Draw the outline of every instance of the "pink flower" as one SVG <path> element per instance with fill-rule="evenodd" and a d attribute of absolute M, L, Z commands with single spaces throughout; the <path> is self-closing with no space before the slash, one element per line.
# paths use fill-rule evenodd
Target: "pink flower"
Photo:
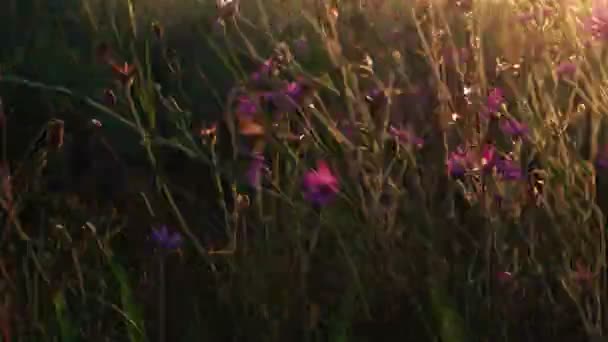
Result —
<path fill-rule="evenodd" d="M 243 119 L 252 119 L 254 115 L 258 112 L 258 108 L 256 104 L 250 97 L 246 96 L 242 96 L 237 99 L 238 103 L 236 109 L 236 114 L 238 118 Z"/>
<path fill-rule="evenodd" d="M 317 170 L 309 170 L 304 176 L 303 182 L 304 192 L 304 198 L 316 205 L 326 205 L 334 199 L 339 190 L 339 182 L 335 175 L 333 174 L 325 161 L 317 161 Z"/>
<path fill-rule="evenodd" d="M 555 71 L 558 77 L 564 77 L 573 75 L 576 71 L 578 66 L 574 63 L 569 61 L 563 61 L 556 67 Z"/>
<path fill-rule="evenodd" d="M 494 88 L 490 90 L 487 98 L 485 106 L 481 114 L 485 119 L 489 119 L 491 116 L 495 116 L 500 111 L 502 106 L 505 102 L 503 89 L 498 88 Z"/>
<path fill-rule="evenodd" d="M 590 34 L 593 39 L 598 40 L 608 40 L 608 1 L 604 0 L 594 0 L 592 4 L 591 14 L 584 22 L 584 29 Z"/>
<path fill-rule="evenodd" d="M 488 96 L 486 105 L 488 109 L 489 109 L 494 112 L 498 112 L 505 101 L 504 97 L 504 93 L 502 89 L 498 88 L 493 88 L 490 92 Z"/>
<path fill-rule="evenodd" d="M 482 147 L 481 156 L 481 161 L 482 171 L 487 172 L 491 171 L 496 165 L 497 160 L 496 149 L 494 145 L 490 144 L 486 144 Z"/>
<path fill-rule="evenodd" d="M 512 280 L 513 276 L 511 272 L 504 271 L 500 271 L 496 273 L 496 278 L 497 278 L 499 282 L 503 284 Z"/>
<path fill-rule="evenodd" d="M 458 178 L 464 176 L 467 170 L 468 166 L 469 157 L 467 152 L 463 148 L 459 148 L 455 151 L 450 153 L 447 162 L 447 169 L 450 176 Z"/>

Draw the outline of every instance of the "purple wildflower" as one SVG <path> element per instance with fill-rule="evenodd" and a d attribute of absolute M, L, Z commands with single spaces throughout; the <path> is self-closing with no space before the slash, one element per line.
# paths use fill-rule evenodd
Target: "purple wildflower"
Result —
<path fill-rule="evenodd" d="M 462 177 L 466 173 L 468 161 L 468 153 L 461 148 L 459 148 L 455 151 L 450 153 L 447 162 L 447 166 L 448 174 L 453 177 Z"/>
<path fill-rule="evenodd" d="M 303 182 L 304 190 L 304 198 L 316 205 L 326 205 L 334 199 L 339 190 L 339 183 L 337 178 L 331 171 L 325 161 L 317 161 L 317 169 L 308 171 L 304 176 Z"/>
<path fill-rule="evenodd" d="M 237 116 L 241 119 L 252 119 L 254 115 L 258 112 L 258 107 L 250 97 L 246 96 L 242 96 L 237 99 L 238 104 L 237 105 L 236 112 Z"/>
<path fill-rule="evenodd" d="M 299 98 L 302 93 L 302 86 L 297 82 L 290 82 L 285 88 L 285 94 L 287 95 L 294 100 Z"/>
<path fill-rule="evenodd" d="M 560 63 L 556 67 L 555 71 L 558 77 L 562 78 L 563 77 L 571 76 L 575 73 L 577 69 L 577 65 L 574 63 L 570 61 L 564 61 Z"/>
<path fill-rule="evenodd" d="M 508 118 L 500 122 L 500 127 L 503 132 L 513 137 L 523 137 L 527 135 L 529 131 L 529 129 L 527 125 L 516 120 L 512 118 Z"/>
<path fill-rule="evenodd" d="M 521 169 L 519 165 L 515 161 L 508 159 L 503 158 L 497 162 L 496 165 L 497 170 L 502 179 L 507 181 L 516 180 L 522 179 L 523 174 Z"/>
<path fill-rule="evenodd" d="M 496 165 L 497 159 L 495 146 L 491 144 L 486 144 L 482 147 L 481 156 L 481 161 L 482 171 L 487 172 L 491 171 Z"/>
<path fill-rule="evenodd" d="M 249 185 L 257 189 L 261 186 L 261 181 L 263 172 L 265 168 L 265 160 L 263 154 L 255 154 L 251 162 L 247 171 L 246 175 Z"/>
<path fill-rule="evenodd" d="M 504 93 L 502 89 L 498 88 L 493 88 L 490 92 L 488 96 L 486 105 L 490 110 L 494 112 L 498 112 L 505 101 L 504 97 Z"/>
<path fill-rule="evenodd" d="M 487 98 L 485 107 L 482 112 L 482 116 L 487 119 L 492 116 L 496 116 L 496 113 L 500 112 L 502 106 L 505 102 L 503 89 L 498 88 L 493 88 L 489 93 Z"/>
<path fill-rule="evenodd" d="M 591 13 L 589 17 L 584 21 L 584 29 L 591 35 L 592 39 L 599 40 L 608 40 L 608 1 L 604 0 L 594 0 L 592 4 Z"/>
<path fill-rule="evenodd" d="M 166 225 L 162 225 L 159 229 L 154 229 L 152 232 L 152 238 L 159 248 L 166 250 L 170 250 L 179 248 L 182 244 L 183 241 L 181 236 L 178 232 L 170 233 L 168 230 Z"/>
<path fill-rule="evenodd" d="M 274 105 L 280 110 L 286 112 L 292 112 L 298 108 L 303 92 L 303 88 L 299 82 L 290 82 L 281 90 L 277 92 L 271 94 L 271 98 Z"/>
<path fill-rule="evenodd" d="M 251 79 L 254 81 L 259 81 L 263 78 L 265 78 L 269 77 L 272 71 L 273 65 L 274 63 L 272 59 L 267 59 L 262 64 L 258 70 L 256 71 L 251 75 Z"/>

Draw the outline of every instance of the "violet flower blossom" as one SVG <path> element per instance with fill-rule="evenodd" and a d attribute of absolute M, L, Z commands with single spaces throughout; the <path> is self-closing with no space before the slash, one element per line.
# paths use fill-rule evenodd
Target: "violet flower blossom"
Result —
<path fill-rule="evenodd" d="M 520 137 L 520 138 L 525 136 L 529 133 L 529 129 L 527 125 L 518 121 L 518 120 L 511 118 L 506 118 L 505 120 L 501 121 L 500 126 L 501 130 L 505 133 L 513 137 Z"/>
<path fill-rule="evenodd" d="M 482 116 L 486 119 L 488 119 L 493 116 L 500 112 L 502 106 L 505 102 L 503 89 L 497 88 L 493 88 L 489 93 L 486 102 L 485 106 L 482 112 Z"/>
<path fill-rule="evenodd" d="M 309 170 L 304 176 L 303 182 L 304 192 L 304 198 L 314 204 L 322 206 L 326 205 L 334 199 L 339 190 L 339 183 L 337 178 L 332 172 L 325 161 L 317 161 L 317 170 Z"/>
<path fill-rule="evenodd" d="M 522 179 L 523 175 L 521 168 L 518 163 L 512 160 L 503 158 L 496 162 L 496 168 L 498 173 L 502 179 L 507 181 L 518 180 Z"/>
<path fill-rule="evenodd" d="M 177 232 L 170 233 L 166 225 L 162 225 L 159 229 L 154 229 L 151 236 L 153 241 L 155 242 L 157 246 L 164 250 L 171 250 L 179 248 L 183 242 L 181 235 Z"/>

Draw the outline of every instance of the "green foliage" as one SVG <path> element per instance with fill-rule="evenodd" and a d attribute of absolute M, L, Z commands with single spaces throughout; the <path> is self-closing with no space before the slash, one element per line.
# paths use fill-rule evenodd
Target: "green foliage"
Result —
<path fill-rule="evenodd" d="M 561 1 L 326 1 L 258 0 L 234 2 L 189 1 L 73 0 L 67 1 L 9 0 L 0 16 L 0 33 L 5 39 L 0 56 L 0 131 L 3 143 L 0 167 L 0 332 L 21 341 L 226 341 L 372 341 L 376 340 L 465 341 L 536 341 L 596 339 L 606 335 L 606 202 L 608 155 L 606 146 L 605 45 L 605 17 L 590 31 L 580 24 L 589 19 L 588 5 Z M 150 232 L 163 224 L 184 243 L 169 246 Z"/>

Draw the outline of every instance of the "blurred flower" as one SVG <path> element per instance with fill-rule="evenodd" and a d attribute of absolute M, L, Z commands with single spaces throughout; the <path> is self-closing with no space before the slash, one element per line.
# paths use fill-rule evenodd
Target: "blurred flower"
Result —
<path fill-rule="evenodd" d="M 464 11 L 471 11 L 473 7 L 473 0 L 451 0 L 448 2 L 463 10 Z"/>
<path fill-rule="evenodd" d="M 238 193 L 237 196 L 236 203 L 237 201 L 237 208 L 240 210 L 244 210 L 250 207 L 251 203 L 249 196 L 242 194 Z"/>
<path fill-rule="evenodd" d="M 502 284 L 503 284 L 512 280 L 513 276 L 511 272 L 504 271 L 500 271 L 496 273 L 496 277 L 498 281 Z"/>
<path fill-rule="evenodd" d="M 246 174 L 247 180 L 249 185 L 257 189 L 261 186 L 261 181 L 263 172 L 265 168 L 265 160 L 263 154 L 255 153 L 252 160 L 250 163 Z"/>
<path fill-rule="evenodd" d="M 502 106 L 505 102 L 504 95 L 502 89 L 498 88 L 491 89 L 487 98 L 485 107 L 482 111 L 482 117 L 488 119 L 493 116 L 500 112 Z"/>
<path fill-rule="evenodd" d="M 233 17 L 238 14 L 239 10 L 239 0 L 218 0 L 216 1 L 218 11 L 217 16 L 219 19 L 224 20 Z"/>
<path fill-rule="evenodd" d="M 450 153 L 447 161 L 447 165 L 448 173 L 450 176 L 458 178 L 464 176 L 467 170 L 469 161 L 468 154 L 463 148 L 459 147 L 456 151 Z"/>
<path fill-rule="evenodd" d="M 253 119 L 254 115 L 258 112 L 258 108 L 255 102 L 248 96 L 241 96 L 237 99 L 236 116 L 240 119 Z"/>
<path fill-rule="evenodd" d="M 576 262 L 575 269 L 573 274 L 573 278 L 577 281 L 583 283 L 589 283 L 594 277 L 595 276 L 588 266 L 585 266 L 581 260 L 577 260 Z"/>
<path fill-rule="evenodd" d="M 212 136 L 216 134 L 217 132 L 217 123 L 215 122 L 209 126 L 200 128 L 199 132 L 199 136 L 203 137 L 206 136 Z"/>
<path fill-rule="evenodd" d="M 490 110 L 494 112 L 498 112 L 505 101 L 504 97 L 504 93 L 502 89 L 498 88 L 493 88 L 490 92 L 488 96 L 486 105 Z"/>
<path fill-rule="evenodd" d="M 301 95 L 302 91 L 302 86 L 297 82 L 291 82 L 286 86 L 285 91 L 285 93 L 293 99 L 296 99 Z"/>
<path fill-rule="evenodd" d="M 287 112 L 292 112 L 296 110 L 300 105 L 303 97 L 303 87 L 299 82 L 295 81 L 293 82 L 289 82 L 284 88 L 277 92 L 271 94 L 271 98 L 272 102 L 280 111 Z"/>
<path fill-rule="evenodd" d="M 563 61 L 556 67 L 555 71 L 558 77 L 565 77 L 573 75 L 576 71 L 578 66 L 574 63 L 570 61 Z"/>
<path fill-rule="evenodd" d="M 335 7 L 333 7 L 329 9 L 329 13 L 332 17 L 337 18 L 338 18 L 339 14 L 339 12 L 337 8 Z"/>
<path fill-rule="evenodd" d="M 135 66 L 126 62 L 121 65 L 117 63 L 111 62 L 111 66 L 113 71 L 117 76 L 120 82 L 124 85 L 130 85 L 134 79 L 135 70 Z"/>
<path fill-rule="evenodd" d="M 389 134 L 397 139 L 401 142 L 407 144 L 411 144 L 419 148 L 423 148 L 424 141 L 422 138 L 418 137 L 410 130 L 402 129 L 398 129 L 393 126 L 389 126 Z"/>
<path fill-rule="evenodd" d="M 521 168 L 518 163 L 512 160 L 504 158 L 502 158 L 496 162 L 496 168 L 498 173 L 504 181 L 505 180 L 510 181 L 515 180 L 519 180 L 523 178 L 523 174 Z"/>
<path fill-rule="evenodd" d="M 482 171 L 487 172 L 491 171 L 496 165 L 497 160 L 496 149 L 494 145 L 492 144 L 486 144 L 482 147 L 481 156 L 481 161 Z"/>
<path fill-rule="evenodd" d="M 584 28 L 587 32 L 591 35 L 592 39 L 601 40 L 608 40 L 608 1 L 604 0 L 594 0 L 592 3 L 591 12 L 590 16 L 583 22 Z"/>
<path fill-rule="evenodd" d="M 317 161 L 317 170 L 309 170 L 304 176 L 303 182 L 304 190 L 304 198 L 316 205 L 325 205 L 334 199 L 339 190 L 339 184 L 338 180 L 329 168 L 325 161 Z"/>
<path fill-rule="evenodd" d="M 529 131 L 529 129 L 527 125 L 520 122 L 515 119 L 511 118 L 507 118 L 502 120 L 500 124 L 500 128 L 504 133 L 514 137 L 523 137 L 527 135 Z"/>
<path fill-rule="evenodd" d="M 597 168 L 602 169 L 608 169 L 608 144 L 606 144 L 598 154 L 596 158 L 595 164 Z"/>
<path fill-rule="evenodd" d="M 256 71 L 251 75 L 251 79 L 254 81 L 259 81 L 266 78 L 270 76 L 274 65 L 273 58 L 268 58 L 270 59 L 265 60 L 262 64 L 257 71 Z"/>
<path fill-rule="evenodd" d="M 178 232 L 170 233 L 166 225 L 162 225 L 159 229 L 153 229 L 151 237 L 154 242 L 162 249 L 167 250 L 177 249 L 181 246 L 183 241 L 181 236 Z"/>
<path fill-rule="evenodd" d="M 533 12 L 529 12 L 525 13 L 522 13 L 517 16 L 518 21 L 521 23 L 526 23 L 532 21 L 535 17 L 535 13 Z"/>

